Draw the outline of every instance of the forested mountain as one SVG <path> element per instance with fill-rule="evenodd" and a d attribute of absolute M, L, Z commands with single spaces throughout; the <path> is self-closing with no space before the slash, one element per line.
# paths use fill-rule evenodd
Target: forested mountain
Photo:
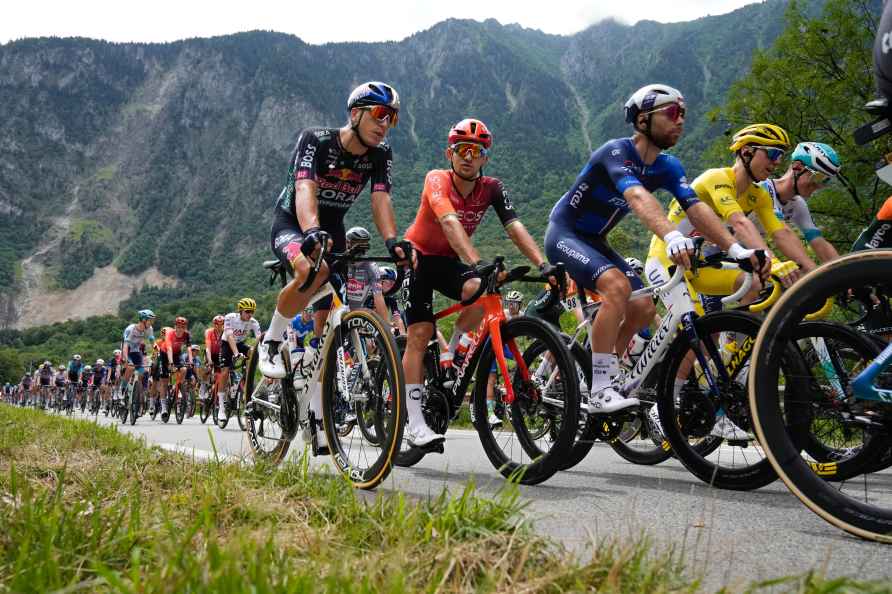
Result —
<path fill-rule="evenodd" d="M 309 45 L 294 36 L 258 31 L 208 39 L 195 39 L 163 44 L 123 44 L 76 38 L 25 39 L 0 46 L 0 289 L 5 296 L 0 313 L 0 327 L 23 326 L 98 313 L 114 313 L 129 290 L 144 283 L 177 283 L 166 296 L 191 296 L 261 287 L 264 278 L 256 262 L 269 254 L 270 209 L 285 179 L 288 156 L 302 126 L 343 124 L 345 97 L 356 84 L 369 79 L 385 80 L 399 89 L 403 102 L 400 125 L 389 136 L 395 155 L 395 203 L 401 230 L 413 219 L 425 171 L 443 164 L 444 137 L 450 124 L 468 115 L 484 119 L 495 133 L 495 152 L 487 173 L 504 179 L 528 227 L 541 236 L 549 209 L 579 171 L 592 147 L 629 131 L 622 121 L 622 103 L 635 88 L 650 82 L 665 82 L 684 90 L 689 109 L 685 136 L 676 151 L 693 177 L 701 168 L 700 154 L 722 129 L 707 122 L 706 112 L 722 104 L 730 84 L 747 72 L 754 49 L 770 45 L 783 28 L 785 1 L 770 0 L 726 14 L 673 25 L 643 21 L 631 27 L 607 20 L 572 36 L 557 36 L 494 21 L 448 20 L 399 42 Z M 85 310 L 83 295 L 73 291 L 91 279 L 115 278 L 119 288 Z M 489 220 L 478 236 L 490 254 L 505 247 L 494 220 Z M 370 221 L 367 199 L 359 201 L 347 221 Z M 139 278 L 132 286 L 120 279 Z"/>

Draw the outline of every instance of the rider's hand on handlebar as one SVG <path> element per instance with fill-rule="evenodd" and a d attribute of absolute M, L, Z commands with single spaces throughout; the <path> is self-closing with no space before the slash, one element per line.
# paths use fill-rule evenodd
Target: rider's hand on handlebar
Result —
<path fill-rule="evenodd" d="M 663 240 L 666 244 L 666 251 L 667 255 L 672 262 L 687 269 L 691 269 L 691 257 L 695 251 L 695 246 L 693 240 L 689 237 L 684 236 L 681 232 L 674 230 L 664 235 Z"/>
<path fill-rule="evenodd" d="M 385 240 L 385 245 L 389 253 L 396 260 L 396 265 L 405 267 L 410 265 L 414 269 L 417 264 L 417 257 L 414 249 L 411 243 L 405 239 L 398 241 L 394 238 Z"/>
<path fill-rule="evenodd" d="M 559 267 L 546 261 L 541 263 L 538 268 L 542 275 L 547 278 L 548 282 L 551 286 L 558 286 L 561 282 L 563 280 L 563 286 L 566 286 L 566 278 L 561 280 L 558 275 Z"/>
<path fill-rule="evenodd" d="M 782 285 L 785 289 L 791 286 L 802 276 L 796 263 L 791 261 L 782 262 L 776 259 L 773 259 L 771 265 L 771 274 L 779 278 Z"/>
<path fill-rule="evenodd" d="M 305 257 L 314 259 L 318 257 L 322 238 L 327 236 L 327 233 L 322 230 L 318 227 L 314 227 L 306 231 L 301 245 L 301 252 Z M 331 248 L 333 243 L 329 237 L 327 244 L 329 249 Z"/>
<path fill-rule="evenodd" d="M 739 243 L 735 242 L 728 248 L 727 252 L 730 257 L 736 260 L 748 260 L 753 270 L 759 277 L 763 284 L 766 283 L 771 272 L 771 262 L 764 250 L 746 249 Z"/>

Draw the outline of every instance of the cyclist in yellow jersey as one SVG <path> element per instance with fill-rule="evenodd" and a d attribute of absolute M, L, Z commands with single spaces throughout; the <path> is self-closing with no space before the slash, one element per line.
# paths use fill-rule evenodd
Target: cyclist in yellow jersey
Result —
<path fill-rule="evenodd" d="M 806 272 L 816 267 L 797 236 L 777 215 L 771 195 L 764 187 L 758 184 L 772 174 L 790 146 L 789 136 L 783 128 L 772 124 L 752 124 L 735 133 L 730 149 L 737 155 L 733 167 L 708 169 L 690 184 L 701 201 L 711 207 L 730 228 L 738 241 L 749 249 L 762 249 L 773 258 L 767 243 L 748 215 L 754 214 L 768 236 L 773 240 L 779 251 Z M 728 295 L 734 292 L 742 280 L 742 272 L 730 270 L 701 269 L 691 280 L 692 286 L 700 293 L 706 295 Z M 659 283 L 669 279 L 667 269 L 670 263 L 665 257 L 665 245 L 661 238 L 653 236 L 646 265 L 646 275 L 649 283 Z M 697 235 L 696 231 L 677 202 L 673 201 L 669 207 L 669 220 L 677 224 L 680 232 L 690 236 Z M 791 266 L 775 265 L 773 271 L 779 275 L 784 285 L 789 286 L 799 278 L 800 272 Z M 756 295 L 760 287 L 755 282 L 750 298 Z"/>

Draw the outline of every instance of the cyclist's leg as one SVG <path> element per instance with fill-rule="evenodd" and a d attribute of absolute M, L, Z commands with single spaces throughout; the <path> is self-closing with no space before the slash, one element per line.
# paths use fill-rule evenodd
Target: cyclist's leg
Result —
<path fill-rule="evenodd" d="M 305 291 L 299 291 L 300 287 L 309 274 L 311 263 L 301 252 L 301 247 L 304 237 L 303 232 L 292 215 L 277 209 L 271 233 L 271 245 L 274 253 L 292 275 L 292 279 L 279 293 L 275 310 L 263 341 L 258 349 L 261 372 L 271 377 L 284 377 L 285 371 L 278 348 L 284 339 L 285 332 L 292 319 L 307 306 L 312 296 L 328 278 L 329 272 L 327 264 L 323 263 L 312 285 Z M 341 251 L 346 245 L 344 228 L 342 224 L 332 234 L 335 250 Z"/>
<path fill-rule="evenodd" d="M 622 323 L 627 311 L 629 298 L 634 284 L 642 286 L 636 274 L 634 280 L 625 274 L 628 264 L 623 267 L 613 260 L 622 260 L 604 241 L 597 237 L 581 236 L 572 229 L 552 222 L 547 228 L 545 242 L 546 255 L 551 262 L 564 261 L 568 273 L 577 285 L 585 289 L 597 291 L 601 297 L 601 306 L 592 324 L 590 336 L 592 363 L 591 398 L 583 400 L 589 413 L 612 412 L 638 404 L 637 399 L 625 397 L 612 388 L 612 382 L 619 372 L 619 367 L 616 349 Z M 642 311 L 634 309 L 635 316 L 642 316 Z M 626 345 L 631 337 L 634 331 L 627 334 Z"/>

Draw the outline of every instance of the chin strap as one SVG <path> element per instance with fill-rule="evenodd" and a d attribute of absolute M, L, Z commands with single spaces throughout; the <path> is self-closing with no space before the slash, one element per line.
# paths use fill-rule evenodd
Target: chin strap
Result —
<path fill-rule="evenodd" d="M 355 124 L 351 124 L 350 128 L 356 138 L 361 145 L 367 149 L 371 149 L 375 147 L 373 147 L 365 143 L 361 136 L 359 132 L 359 125 L 362 119 L 365 110 L 360 110 L 360 117 Z"/>
<path fill-rule="evenodd" d="M 750 163 L 754 157 L 754 153 L 750 153 L 749 155 L 744 154 L 741 149 L 738 154 L 744 166 L 746 172 L 750 179 L 752 184 L 757 184 L 758 182 L 751 170 Z"/>
<path fill-rule="evenodd" d="M 653 112 L 647 115 L 646 127 L 644 131 L 638 131 L 640 132 L 662 151 L 672 147 L 668 144 L 658 142 L 652 135 L 652 122 Z"/>
<path fill-rule="evenodd" d="M 794 196 L 801 196 L 800 192 L 798 188 L 798 179 L 806 172 L 802 172 L 796 173 L 794 171 L 794 178 L 793 176 L 794 184 L 793 188 L 794 190 Z"/>

